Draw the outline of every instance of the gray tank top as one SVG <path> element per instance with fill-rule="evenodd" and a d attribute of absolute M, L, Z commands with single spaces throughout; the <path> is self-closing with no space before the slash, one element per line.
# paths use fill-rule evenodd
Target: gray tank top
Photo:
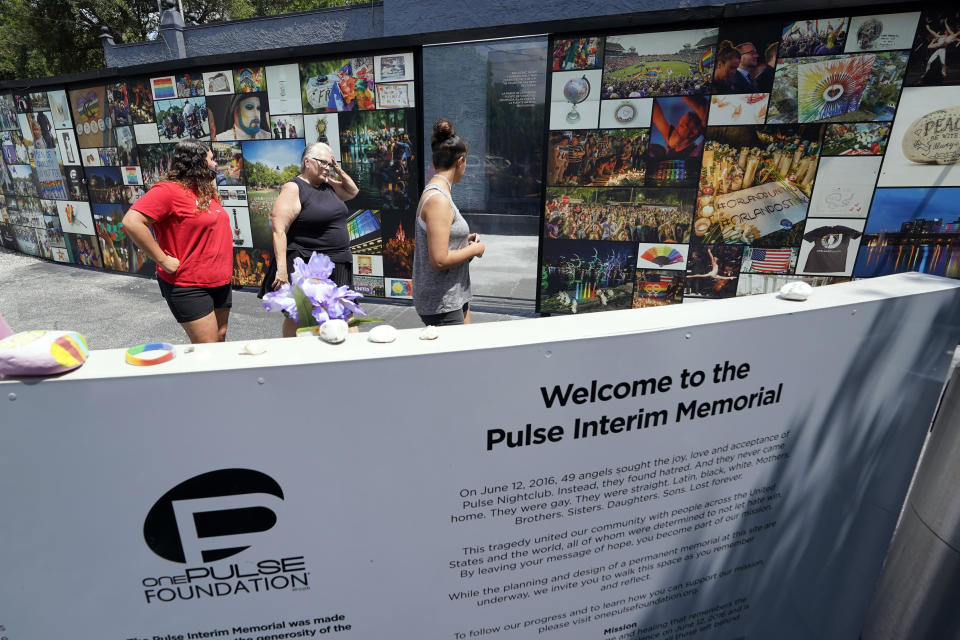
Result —
<path fill-rule="evenodd" d="M 469 272 L 469 260 L 446 270 L 437 271 L 430 264 L 427 243 L 426 225 L 421 216 L 422 207 L 430 197 L 435 197 L 437 192 L 446 197 L 453 212 L 453 220 L 450 231 L 449 242 L 449 249 L 454 250 L 466 247 L 470 228 L 452 199 L 435 184 L 428 184 L 416 213 L 415 244 L 413 271 L 413 297 L 416 310 L 420 315 L 430 315 L 449 312 L 459 309 L 472 298 Z"/>

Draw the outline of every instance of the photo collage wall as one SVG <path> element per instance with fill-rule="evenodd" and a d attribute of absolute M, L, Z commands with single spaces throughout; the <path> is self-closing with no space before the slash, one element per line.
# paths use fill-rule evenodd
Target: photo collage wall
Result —
<path fill-rule="evenodd" d="M 788 20 L 767 17 L 727 22 L 711 27 L 654 33 L 582 34 L 552 38 L 546 184 L 539 267 L 538 312 L 575 313 L 676 304 L 688 300 L 774 292 L 792 279 L 819 285 L 910 270 L 960 278 L 960 104 L 960 9 Z"/>
<path fill-rule="evenodd" d="M 305 144 L 327 142 L 344 171 L 354 179 L 361 193 L 348 203 L 348 228 L 354 260 L 354 290 L 375 297 L 410 297 L 414 234 L 412 224 L 419 193 L 415 139 L 418 135 L 413 52 L 302 61 L 298 63 L 192 71 L 179 74 L 124 79 L 98 85 L 0 94 L 0 239 L 5 247 L 51 260 L 150 276 L 157 268 L 125 235 L 120 221 L 132 203 L 167 173 L 176 142 L 191 137 L 210 143 L 219 166 L 216 184 L 234 232 L 234 285 L 258 287 L 273 258 L 269 213 L 282 185 L 298 174 Z"/>

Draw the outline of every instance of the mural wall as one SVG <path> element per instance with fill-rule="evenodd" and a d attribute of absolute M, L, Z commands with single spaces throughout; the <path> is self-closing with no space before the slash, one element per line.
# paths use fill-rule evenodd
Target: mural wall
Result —
<path fill-rule="evenodd" d="M 960 278 L 960 89 L 960 13 L 956 9 L 874 15 L 742 20 L 703 28 L 653 33 L 582 34 L 552 38 L 546 183 L 539 272 L 538 311 L 572 313 L 676 304 L 688 299 L 719 298 L 774 291 L 792 279 L 816 285 L 911 270 Z"/>
<path fill-rule="evenodd" d="M 903 13 L 754 18 L 660 32 L 607 32 L 553 36 L 547 45 L 546 138 L 543 151 L 538 311 L 568 313 L 651 306 L 774 291 L 787 281 L 801 279 L 815 285 L 912 270 L 960 278 L 960 88 L 960 10 L 938 7 Z M 414 209 L 420 189 L 423 107 L 416 103 L 415 55 L 412 51 L 299 60 L 274 65 L 192 69 L 172 74 L 114 79 L 104 83 L 0 92 L 0 241 L 7 248 L 52 260 L 129 273 L 152 274 L 155 267 L 127 239 L 119 222 L 129 205 L 165 174 L 174 143 L 190 136 L 210 141 L 221 167 L 217 182 L 234 229 L 234 284 L 257 287 L 272 258 L 269 213 L 280 186 L 296 174 L 304 144 L 325 140 L 362 191 L 348 206 L 356 289 L 370 296 L 410 297 Z M 502 163 L 497 172 L 537 173 L 536 163 Z"/>
<path fill-rule="evenodd" d="M 257 286 L 273 257 L 269 213 L 281 186 L 298 174 L 301 155 L 307 143 L 328 142 L 345 171 L 355 179 L 361 193 L 349 203 L 348 229 L 354 256 L 355 289 L 372 296 L 409 298 L 413 245 L 413 215 L 419 192 L 416 141 L 418 136 L 413 52 L 303 61 L 276 65 L 186 71 L 180 74 L 122 79 L 103 84 L 41 91 L 0 93 L 0 190 L 0 237 L 7 248 L 58 261 L 128 273 L 153 274 L 156 266 L 125 235 L 120 222 L 129 205 L 166 174 L 173 148 L 180 139 L 197 138 L 210 143 L 219 164 L 217 183 L 225 209 L 230 213 L 234 239 L 234 285 Z"/>

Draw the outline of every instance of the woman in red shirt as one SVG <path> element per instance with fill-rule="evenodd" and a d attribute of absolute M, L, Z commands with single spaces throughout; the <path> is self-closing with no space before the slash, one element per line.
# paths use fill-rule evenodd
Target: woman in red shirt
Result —
<path fill-rule="evenodd" d="M 165 177 L 134 203 L 123 219 L 123 227 L 135 244 L 157 263 L 157 274 L 161 292 L 174 316 L 184 329 L 192 343 L 225 341 L 229 311 L 232 304 L 230 281 L 232 273 L 232 233 L 228 215 L 221 205 L 214 181 L 218 167 L 208 146 L 194 139 L 180 141 L 174 151 L 170 170 Z"/>

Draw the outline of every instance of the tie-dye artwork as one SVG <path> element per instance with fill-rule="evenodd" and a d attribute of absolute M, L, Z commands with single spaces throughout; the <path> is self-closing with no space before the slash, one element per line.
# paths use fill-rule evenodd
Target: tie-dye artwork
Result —
<path fill-rule="evenodd" d="M 844 115 L 858 110 L 875 61 L 875 55 L 860 55 L 839 59 L 798 65 L 798 122 L 810 122 Z"/>

